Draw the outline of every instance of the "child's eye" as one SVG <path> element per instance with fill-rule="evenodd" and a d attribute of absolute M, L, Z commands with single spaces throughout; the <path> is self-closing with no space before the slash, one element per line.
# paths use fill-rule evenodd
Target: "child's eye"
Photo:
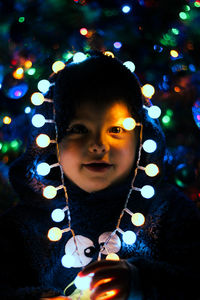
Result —
<path fill-rule="evenodd" d="M 84 134 L 88 132 L 88 130 L 85 126 L 80 124 L 75 124 L 77 125 L 74 125 L 67 129 L 67 133 L 70 134 Z"/>
<path fill-rule="evenodd" d="M 119 133 L 123 133 L 124 131 L 125 130 L 121 127 L 116 127 L 118 126 L 114 127 L 111 127 L 109 131 L 111 133 L 116 133 L 114 134 Z"/>

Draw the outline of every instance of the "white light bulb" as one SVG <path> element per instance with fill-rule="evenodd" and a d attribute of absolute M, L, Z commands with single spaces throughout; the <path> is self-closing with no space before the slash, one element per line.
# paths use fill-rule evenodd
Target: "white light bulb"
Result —
<path fill-rule="evenodd" d="M 74 54 L 73 58 L 73 62 L 75 63 L 79 63 L 85 60 L 86 60 L 87 56 L 83 53 L 82 52 L 78 52 Z"/>
<path fill-rule="evenodd" d="M 62 265 L 67 268 L 70 268 L 74 265 L 75 259 L 72 255 L 68 255 L 66 254 L 62 257 L 61 261 Z"/>
<path fill-rule="evenodd" d="M 143 186 L 141 190 L 141 194 L 144 198 L 148 199 L 154 196 L 155 192 L 155 191 L 153 187 L 149 185 L 144 185 L 146 186 Z"/>
<path fill-rule="evenodd" d="M 161 110 L 158 106 L 154 105 L 152 106 L 148 109 L 148 114 L 151 118 L 155 119 L 159 118 L 161 114 Z"/>
<path fill-rule="evenodd" d="M 131 245 L 135 243 L 136 239 L 136 235 L 133 231 L 127 230 L 129 231 L 124 232 L 122 237 L 124 242 L 129 245 Z"/>
<path fill-rule="evenodd" d="M 42 127 L 45 123 L 45 119 L 43 115 L 39 114 L 35 114 L 32 118 L 32 122 L 33 126 L 34 126 L 38 128 Z"/>
<path fill-rule="evenodd" d="M 130 12 L 131 8 L 129 5 L 124 5 L 122 8 L 122 12 L 126 14 Z"/>
<path fill-rule="evenodd" d="M 48 135 L 44 134 L 40 134 L 36 139 L 36 142 L 39 147 L 43 148 L 47 147 L 50 143 L 50 139 Z"/>
<path fill-rule="evenodd" d="M 51 168 L 50 168 L 49 164 L 48 164 L 44 162 L 37 165 L 37 173 L 40 175 L 45 176 L 49 174 Z"/>
<path fill-rule="evenodd" d="M 48 80 L 44 79 L 42 81 L 41 79 L 38 83 L 38 90 L 43 93 L 45 93 L 49 90 L 50 84 L 50 82 Z"/>
<path fill-rule="evenodd" d="M 32 104 L 33 104 L 37 106 L 41 105 L 42 103 L 43 105 L 44 99 L 44 98 L 43 94 L 39 93 L 40 92 L 36 92 L 32 94 L 31 99 Z"/>
<path fill-rule="evenodd" d="M 53 210 L 53 211 L 51 215 L 53 221 L 56 222 L 60 222 L 64 220 L 65 216 L 65 214 L 63 210 L 61 209 L 57 209 Z"/>
<path fill-rule="evenodd" d="M 148 153 L 152 153 L 157 149 L 157 145 L 155 141 L 150 139 L 146 140 L 143 144 L 143 149 Z"/>
<path fill-rule="evenodd" d="M 135 70 L 135 64 L 131 61 L 127 61 L 122 64 L 127 67 L 131 72 L 134 72 Z"/>
<path fill-rule="evenodd" d="M 43 196 L 48 199 L 52 199 L 57 195 L 57 191 L 55 187 L 51 185 L 47 186 L 43 189 Z"/>
<path fill-rule="evenodd" d="M 90 284 L 92 280 L 92 275 L 93 277 L 94 273 L 92 273 L 87 276 L 82 277 L 78 276 L 75 278 L 74 283 L 77 288 L 81 290 L 85 290 L 90 288 Z"/>

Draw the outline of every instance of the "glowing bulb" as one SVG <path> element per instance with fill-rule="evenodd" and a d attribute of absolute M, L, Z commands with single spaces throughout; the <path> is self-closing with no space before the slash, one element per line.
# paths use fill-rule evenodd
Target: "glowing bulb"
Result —
<path fill-rule="evenodd" d="M 48 80 L 44 79 L 42 81 L 41 79 L 38 83 L 38 90 L 43 93 L 45 93 L 49 90 L 50 84 L 50 82 Z"/>
<path fill-rule="evenodd" d="M 148 164 L 145 168 L 145 172 L 148 176 L 152 177 L 156 176 L 159 172 L 159 170 L 157 166 L 158 165 L 156 165 L 152 163 L 153 164 Z"/>
<path fill-rule="evenodd" d="M 19 67 L 21 68 L 17 68 L 13 73 L 13 77 L 16 79 L 22 79 L 24 75 L 24 72 L 23 68 Z"/>
<path fill-rule="evenodd" d="M 9 125 L 12 121 L 12 120 L 9 116 L 5 116 L 3 119 L 3 123 L 7 125 Z"/>
<path fill-rule="evenodd" d="M 136 71 L 135 70 L 135 64 L 131 61 L 127 61 L 122 64 L 124 65 L 132 72 Z"/>
<path fill-rule="evenodd" d="M 125 232 L 124 232 L 122 237 L 124 242 L 129 245 L 131 245 L 135 243 L 136 239 L 136 235 L 133 231 L 129 231 L 129 230 Z"/>
<path fill-rule="evenodd" d="M 53 241 L 57 241 L 61 239 L 62 235 L 62 231 L 57 227 L 52 227 L 54 228 L 49 229 L 48 233 L 47 237 L 48 235 L 49 240 Z"/>
<path fill-rule="evenodd" d="M 80 52 L 76 52 L 78 53 L 75 53 L 73 57 L 73 61 L 74 63 L 78 63 L 82 62 L 87 59 L 87 57 L 84 53 Z"/>
<path fill-rule="evenodd" d="M 75 259 L 72 255 L 68 255 L 66 254 L 62 257 L 61 261 L 62 265 L 67 268 L 70 268 L 74 265 Z"/>
<path fill-rule="evenodd" d="M 87 276 L 82 277 L 78 276 L 75 278 L 74 283 L 77 288 L 81 290 L 85 290 L 90 288 L 90 284 L 92 280 L 92 275 L 93 277 L 94 273 L 92 273 Z"/>
<path fill-rule="evenodd" d="M 88 30 L 85 28 L 81 28 L 80 30 L 80 34 L 84 36 L 86 36 L 88 34 Z"/>
<path fill-rule="evenodd" d="M 24 65 L 26 69 L 30 69 L 32 66 L 32 62 L 30 60 L 26 60 L 28 61 L 25 61 Z"/>
<path fill-rule="evenodd" d="M 143 144 L 143 147 L 144 151 L 148 153 L 152 153 L 157 149 L 157 145 L 155 141 L 150 139 L 146 140 Z"/>
<path fill-rule="evenodd" d="M 36 139 L 36 142 L 39 147 L 44 148 L 48 146 L 49 146 L 50 143 L 50 139 L 48 135 L 44 134 L 40 134 Z"/>
<path fill-rule="evenodd" d="M 106 260 L 116 260 L 116 261 L 120 260 L 119 256 L 118 255 L 114 253 L 111 253 L 106 256 Z"/>
<path fill-rule="evenodd" d="M 36 69 L 35 68 L 31 68 L 27 71 L 28 75 L 34 75 L 36 71 Z"/>
<path fill-rule="evenodd" d="M 28 114 L 31 112 L 31 109 L 28 105 L 24 110 L 25 113 Z"/>
<path fill-rule="evenodd" d="M 141 88 L 142 92 L 142 93 L 145 97 L 150 98 L 154 95 L 155 91 L 155 88 L 150 84 L 146 84 Z"/>
<path fill-rule="evenodd" d="M 173 58 L 177 58 L 179 55 L 179 54 L 176 50 L 172 50 L 171 49 L 170 54 Z"/>
<path fill-rule="evenodd" d="M 125 4 L 122 8 L 122 12 L 126 14 L 130 12 L 131 8 L 130 6 L 126 5 Z"/>
<path fill-rule="evenodd" d="M 116 49 L 120 49 L 122 47 L 122 43 L 120 42 L 116 42 L 115 41 L 114 46 Z"/>
<path fill-rule="evenodd" d="M 161 114 L 161 110 L 158 106 L 154 105 L 152 106 L 148 109 L 148 114 L 151 118 L 155 119 L 159 118 Z"/>
<path fill-rule="evenodd" d="M 134 119 L 130 117 L 128 118 L 126 118 L 123 122 L 123 127 L 127 130 L 132 130 L 136 127 L 136 123 Z"/>
<path fill-rule="evenodd" d="M 133 224 L 133 225 L 138 226 L 142 226 L 145 222 L 145 218 L 143 214 L 139 213 L 134 213 L 131 218 L 131 220 Z"/>
<path fill-rule="evenodd" d="M 45 176 L 49 174 L 51 168 L 50 167 L 48 163 L 43 162 L 43 163 L 38 164 L 37 167 L 37 173 L 40 175 Z"/>
<path fill-rule="evenodd" d="M 113 58 L 116 56 L 110 51 L 105 51 L 103 54 L 107 56 L 109 56 Z"/>
<path fill-rule="evenodd" d="M 46 120 L 45 119 L 43 115 L 39 114 L 35 114 L 32 118 L 32 122 L 33 126 L 37 127 L 38 128 L 42 127 L 45 123 Z"/>
<path fill-rule="evenodd" d="M 154 196 L 155 192 L 155 191 L 153 187 L 149 185 L 144 185 L 146 186 L 143 186 L 141 190 L 141 194 L 144 198 L 148 199 Z"/>
<path fill-rule="evenodd" d="M 52 199 L 55 198 L 56 194 L 57 196 L 57 191 L 55 187 L 51 185 L 47 186 L 43 189 L 43 196 L 48 199 Z"/>
<path fill-rule="evenodd" d="M 36 92 L 32 94 L 31 99 L 32 104 L 36 105 L 37 106 L 41 105 L 42 103 L 43 105 L 44 100 L 44 96 L 40 93 L 38 92 Z"/>
<path fill-rule="evenodd" d="M 65 66 L 64 62 L 60 61 L 57 61 L 53 63 L 52 68 L 53 72 L 56 73 L 65 68 Z"/>
<path fill-rule="evenodd" d="M 61 209 L 57 209 L 53 210 L 53 211 L 51 215 L 52 220 L 55 222 L 60 222 L 64 220 L 65 216 L 65 214 L 63 210 Z"/>

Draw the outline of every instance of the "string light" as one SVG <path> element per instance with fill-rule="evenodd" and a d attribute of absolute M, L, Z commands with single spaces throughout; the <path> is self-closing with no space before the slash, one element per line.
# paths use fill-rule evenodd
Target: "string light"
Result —
<path fill-rule="evenodd" d="M 150 84 L 144 84 L 146 85 L 142 86 L 141 90 L 143 95 L 147 98 L 149 98 L 149 99 L 153 97 L 151 96 L 153 96 L 155 92 L 155 88 Z"/>
<path fill-rule="evenodd" d="M 161 109 L 157 106 L 156 105 L 152 105 L 148 110 L 148 114 L 151 118 L 156 119 L 160 117 L 161 113 Z"/>
<path fill-rule="evenodd" d="M 145 172 L 148 176 L 153 177 L 157 175 L 159 173 L 159 169 L 158 169 L 157 165 L 156 165 L 152 163 L 150 164 L 148 164 L 145 168 Z"/>
<path fill-rule="evenodd" d="M 51 141 L 48 135 L 44 134 L 40 134 L 36 139 L 36 142 L 38 146 L 42 148 L 46 148 L 48 145 L 49 147 L 49 145 Z"/>
<path fill-rule="evenodd" d="M 114 46 L 116 49 L 120 49 L 122 47 L 122 43 L 120 42 L 116 42 L 115 41 Z"/>
<path fill-rule="evenodd" d="M 52 199 L 56 197 L 57 193 L 57 190 L 54 186 L 50 185 L 48 186 L 46 186 L 43 190 L 43 196 L 48 199 Z"/>
<path fill-rule="evenodd" d="M 28 114 L 31 112 L 31 109 L 28 105 L 24 110 L 25 113 Z"/>
<path fill-rule="evenodd" d="M 51 215 L 52 220 L 55 222 L 60 222 L 64 220 L 65 216 L 64 210 L 60 209 L 57 209 L 53 210 L 53 211 Z"/>
<path fill-rule="evenodd" d="M 46 119 L 45 118 L 43 115 L 39 114 L 35 114 L 32 118 L 32 122 L 33 126 L 37 127 L 38 128 L 42 127 L 42 125 L 43 127 L 45 123 L 55 123 L 55 121 L 54 120 L 50 120 Z"/>
<path fill-rule="evenodd" d="M 143 144 L 143 148 L 145 152 L 149 153 L 153 153 L 157 148 L 157 144 L 154 140 L 150 139 L 146 140 Z"/>
<path fill-rule="evenodd" d="M 50 84 L 50 82 L 48 80 L 44 79 L 39 81 L 37 87 L 38 85 L 38 90 L 43 93 L 45 93 L 49 90 Z"/>
<path fill-rule="evenodd" d="M 131 61 L 127 61 L 122 64 L 127 67 L 131 72 L 134 72 L 135 70 L 135 64 Z"/>
<path fill-rule="evenodd" d="M 16 79 L 18 79 L 18 80 L 23 78 L 24 76 L 24 72 L 23 68 L 19 67 L 21 68 L 17 68 L 13 73 L 13 77 Z"/>
<path fill-rule="evenodd" d="M 49 229 L 48 233 L 47 237 L 48 235 L 49 240 L 53 241 L 57 241 L 61 239 L 62 237 L 62 232 L 58 227 L 54 227 L 50 229 Z"/>
<path fill-rule="evenodd" d="M 133 224 L 133 225 L 138 226 L 142 226 L 145 222 L 145 218 L 143 214 L 139 213 L 134 213 L 131 218 L 131 220 Z"/>
<path fill-rule="evenodd" d="M 32 66 L 32 61 L 28 60 L 26 61 L 25 61 L 24 65 L 26 69 L 30 69 Z"/>
<path fill-rule="evenodd" d="M 12 121 L 12 120 L 9 116 L 5 116 L 3 119 L 3 123 L 6 125 L 9 125 Z"/>
<path fill-rule="evenodd" d="M 123 240 L 126 244 L 131 245 L 135 243 L 136 242 L 136 238 L 137 238 L 135 233 L 133 231 L 127 230 L 129 231 L 124 232 L 122 236 Z"/>
<path fill-rule="evenodd" d="M 35 68 L 31 68 L 27 71 L 28 75 L 30 75 L 31 76 L 35 74 L 36 70 Z"/>
<path fill-rule="evenodd" d="M 78 276 L 75 278 L 74 283 L 77 288 L 81 290 L 85 290 L 90 288 L 90 283 L 91 285 L 92 278 L 94 275 L 94 273 L 90 273 L 89 275 L 85 276 L 82 277 Z"/>
<path fill-rule="evenodd" d="M 82 62 L 87 59 L 87 57 L 84 53 L 80 52 L 76 52 L 78 53 L 75 53 L 73 57 L 73 61 L 74 63 L 78 63 Z"/>
<path fill-rule="evenodd" d="M 103 54 L 107 56 L 109 56 L 113 58 L 116 56 L 110 51 L 105 51 Z"/>
<path fill-rule="evenodd" d="M 171 49 L 170 54 L 173 58 L 177 58 L 179 55 L 178 51 L 174 50 L 172 50 Z"/>
<path fill-rule="evenodd" d="M 85 28 L 81 28 L 80 30 L 80 34 L 84 36 L 86 36 L 88 34 L 88 30 Z"/>
<path fill-rule="evenodd" d="M 136 127 L 136 123 L 134 119 L 130 117 L 128 118 L 126 118 L 123 122 L 123 126 L 126 130 L 130 130 L 129 131 L 134 129 Z"/>
<path fill-rule="evenodd" d="M 37 165 L 37 171 L 38 175 L 46 176 L 47 175 L 50 173 L 50 169 L 51 169 L 49 164 L 44 162 Z"/>
<path fill-rule="evenodd" d="M 43 105 L 44 99 L 44 98 L 43 94 L 39 93 L 40 92 L 36 92 L 32 94 L 31 99 L 32 104 L 33 104 L 37 106 L 41 105 L 42 103 Z"/>
<path fill-rule="evenodd" d="M 74 265 L 75 259 L 72 255 L 68 255 L 66 254 L 62 257 L 61 261 L 62 265 L 66 268 L 70 268 Z"/>
<path fill-rule="evenodd" d="M 120 260 L 119 256 L 115 253 L 111 253 L 106 256 L 106 260 L 110 260 L 119 261 Z"/>
<path fill-rule="evenodd" d="M 146 186 L 143 186 L 141 190 L 141 194 L 144 198 L 149 199 L 153 197 L 155 193 L 155 191 L 153 187 L 149 185 L 144 185 Z"/>
<path fill-rule="evenodd" d="M 126 5 L 122 6 L 122 12 L 126 14 L 130 12 L 131 11 L 131 7 L 129 5 Z"/>
<path fill-rule="evenodd" d="M 61 61 L 57 61 L 53 63 L 52 68 L 53 72 L 56 73 L 65 68 L 65 63 Z"/>

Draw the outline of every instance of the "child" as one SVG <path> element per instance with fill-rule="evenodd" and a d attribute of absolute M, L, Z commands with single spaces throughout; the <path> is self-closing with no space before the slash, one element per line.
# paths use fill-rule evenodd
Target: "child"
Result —
<path fill-rule="evenodd" d="M 21 158 L 13 164 L 10 170 L 10 180 L 22 199 L 19 204 L 1 217 L 1 280 L 0 299 L 116 299 L 149 300 L 198 299 L 199 293 L 198 283 L 199 279 L 198 263 L 200 250 L 199 243 L 199 217 L 196 207 L 175 188 L 166 182 L 164 174 L 164 162 L 165 146 L 164 137 L 157 121 L 149 116 L 151 104 L 144 105 L 139 84 L 134 74 L 116 59 L 100 54 L 95 54 L 82 62 L 69 64 L 52 78 L 52 84 L 43 104 L 36 111 L 45 117 L 45 125 L 37 125 L 32 133 L 27 150 Z M 90 290 L 80 287 L 85 278 L 90 280 Z M 50 136 L 43 136 L 41 145 L 41 133 Z"/>

